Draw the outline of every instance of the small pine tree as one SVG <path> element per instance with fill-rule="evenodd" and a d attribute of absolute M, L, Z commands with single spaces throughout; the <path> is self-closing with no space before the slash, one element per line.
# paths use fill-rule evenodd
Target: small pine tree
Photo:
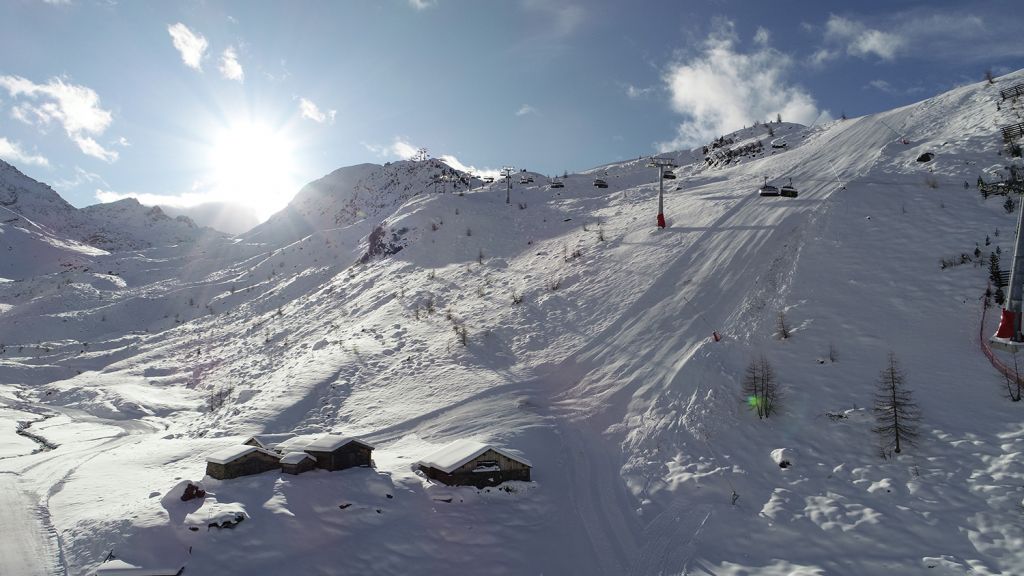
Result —
<path fill-rule="evenodd" d="M 1003 207 L 1006 213 L 1011 214 L 1015 211 L 1015 203 L 1013 199 L 1009 195 L 1004 203 Z"/>
<path fill-rule="evenodd" d="M 903 445 L 915 445 L 917 436 L 917 424 L 920 420 L 920 412 L 918 406 L 913 402 L 911 392 L 906 389 L 905 375 L 901 372 L 895 353 L 889 353 L 887 367 L 880 372 L 873 410 L 877 421 L 873 431 L 879 435 L 882 453 L 887 454 L 890 449 L 897 454 L 901 452 Z"/>
<path fill-rule="evenodd" d="M 777 113 L 776 122 L 780 124 L 782 121 L 781 113 Z"/>
<path fill-rule="evenodd" d="M 1001 284 L 1001 273 L 998 253 L 992 252 L 990 256 L 989 270 L 990 272 L 990 278 L 993 283 L 998 286 Z"/>
<path fill-rule="evenodd" d="M 997 286 L 994 296 L 995 303 L 1001 307 L 1005 302 L 1005 294 L 1001 286 Z"/>
<path fill-rule="evenodd" d="M 991 70 L 992 69 L 986 69 L 984 75 L 985 75 L 985 79 L 988 83 L 989 84 L 994 84 L 994 76 Z"/>

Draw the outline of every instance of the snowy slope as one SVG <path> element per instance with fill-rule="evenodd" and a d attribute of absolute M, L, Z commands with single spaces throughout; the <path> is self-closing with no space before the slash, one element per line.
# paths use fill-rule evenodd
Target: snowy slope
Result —
<path fill-rule="evenodd" d="M 0 470 L 18 476 L 18 488 L 46 509 L 70 574 L 86 574 L 110 551 L 137 565 L 184 563 L 195 573 L 323 573 L 428 574 L 452 571 L 499 574 L 1008 574 L 1024 572 L 1020 507 L 1024 494 L 1024 435 L 1019 404 L 1009 402 L 976 341 L 988 268 L 970 263 L 942 270 L 939 259 L 1010 248 L 1016 216 L 962 183 L 1007 172 L 997 127 L 1015 120 L 1020 104 L 997 106 L 998 89 L 1024 80 L 1022 71 L 988 85 L 969 85 L 898 110 L 809 128 L 788 124 L 752 127 L 727 136 L 730 149 L 761 141 L 761 151 L 716 159 L 703 149 L 677 152 L 678 180 L 666 182 L 666 230 L 653 227 L 658 187 L 644 159 L 610 164 L 565 178 L 566 188 L 551 191 L 544 179 L 514 188 L 508 205 L 503 182 L 459 194 L 433 194 L 434 161 L 344 168 L 306 187 L 287 209 L 240 239 L 211 238 L 192 244 L 93 257 L 92 265 L 0 285 L 0 405 L 58 448 L 33 454 L 23 442 L 6 441 Z M 169 493 L 180 478 L 202 479 L 205 455 L 257 433 L 327 431 L 359 436 L 374 444 L 376 468 L 286 477 L 271 473 L 230 481 L 205 480 L 211 494 L 202 502 L 181 503 Z M 436 485 L 414 472 L 414 462 L 459 437 L 513 449 L 533 462 L 533 483 L 487 492 Z M 898 355 L 923 414 L 920 446 L 882 458 L 870 429 L 874 382 L 890 351 Z M 739 388 L 746 365 L 761 353 L 773 364 L 786 393 L 781 413 L 763 421 L 749 410 Z M 801 189 L 797 199 L 758 197 L 764 176 Z M 396 248 L 353 265 L 370 251 L 369 232 L 382 223 L 383 240 Z M 233 530 L 206 530 L 208 520 L 241 511 L 249 518 Z M 780 311 L 791 327 L 790 339 L 774 336 Z M 925 150 L 937 155 L 929 164 L 915 160 Z M 594 177 L 607 178 L 609 189 L 592 187 Z"/>

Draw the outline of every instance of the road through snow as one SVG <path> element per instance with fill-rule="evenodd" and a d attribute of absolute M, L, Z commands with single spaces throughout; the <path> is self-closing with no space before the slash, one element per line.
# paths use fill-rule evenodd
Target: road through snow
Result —
<path fill-rule="evenodd" d="M 38 504 L 38 500 L 21 490 L 16 474 L 0 473 L 0 510 L 6 526 L 18 528 L 11 530 L 5 530 L 0 540 L 0 575 L 21 576 L 49 576 L 65 573 L 61 564 L 56 532 L 50 524 L 44 509 Z"/>

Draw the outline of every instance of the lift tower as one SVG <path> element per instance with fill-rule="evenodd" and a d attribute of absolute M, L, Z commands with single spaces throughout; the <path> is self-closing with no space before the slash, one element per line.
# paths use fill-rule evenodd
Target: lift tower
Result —
<path fill-rule="evenodd" d="M 668 158 L 658 157 L 651 157 L 647 167 L 657 167 L 659 176 L 659 197 L 657 221 L 658 228 L 666 228 L 666 223 L 663 210 L 664 176 L 665 170 L 677 167 L 674 161 Z"/>
<path fill-rule="evenodd" d="M 511 175 L 514 171 L 514 166 L 502 166 L 501 173 L 504 177 L 506 181 L 506 204 L 510 204 Z"/>
<path fill-rule="evenodd" d="M 1018 205 L 1018 219 L 1008 291 L 997 332 L 990 340 L 991 345 L 1014 352 L 1024 348 L 1024 334 L 1022 334 L 1022 312 L 1024 308 L 1024 233 L 1024 206 Z M 1007 144 L 1012 146 L 1015 139 L 1024 138 L 1024 122 L 1019 124 L 1003 127 L 1002 131 L 1004 140 Z M 1010 189 L 1017 188 L 1020 184 L 1019 168 L 1015 165 L 1011 167 L 1011 178 Z"/>

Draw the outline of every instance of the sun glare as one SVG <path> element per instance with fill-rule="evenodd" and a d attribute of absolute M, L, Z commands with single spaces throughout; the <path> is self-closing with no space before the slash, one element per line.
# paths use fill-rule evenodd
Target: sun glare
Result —
<path fill-rule="evenodd" d="M 250 207 L 264 220 L 272 214 L 286 205 L 296 191 L 295 165 L 293 146 L 286 134 L 257 122 L 240 122 L 226 127 L 213 138 L 209 160 L 213 173 L 214 185 L 218 196 L 226 201 L 240 203 Z"/>

